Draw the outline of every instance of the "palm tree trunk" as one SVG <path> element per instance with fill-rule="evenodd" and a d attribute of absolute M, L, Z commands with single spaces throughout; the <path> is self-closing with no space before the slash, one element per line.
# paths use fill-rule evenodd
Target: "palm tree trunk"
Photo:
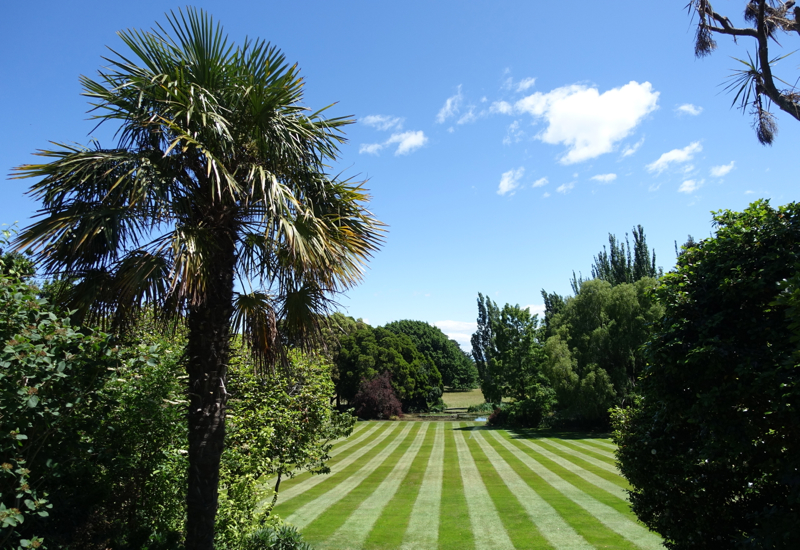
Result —
<path fill-rule="evenodd" d="M 224 243 L 215 257 L 207 259 L 215 272 L 207 284 L 204 301 L 189 308 L 188 318 L 187 369 L 189 377 L 188 399 L 189 455 L 186 550 L 213 550 L 215 521 L 218 503 L 219 471 L 225 436 L 225 407 L 227 396 L 225 385 L 230 348 L 230 323 L 232 311 L 234 264 L 234 248 L 232 243 Z"/>

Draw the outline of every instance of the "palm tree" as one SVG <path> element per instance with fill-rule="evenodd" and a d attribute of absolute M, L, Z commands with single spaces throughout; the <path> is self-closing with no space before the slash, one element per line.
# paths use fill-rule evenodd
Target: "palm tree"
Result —
<path fill-rule="evenodd" d="M 184 318 L 189 332 L 185 360 L 188 377 L 189 472 L 186 550 L 213 549 L 220 458 L 225 436 L 226 373 L 231 335 L 240 330 L 261 367 L 273 364 L 282 357 L 276 322 L 291 332 L 293 342 L 310 342 L 318 332 L 318 320 L 336 296 L 360 280 L 364 263 L 381 245 L 383 226 L 365 207 L 369 197 L 360 183 L 331 176 L 326 162 L 334 160 L 344 139 L 341 129 L 352 119 L 323 117 L 320 111 L 311 113 L 301 105 L 303 84 L 296 65 L 289 67 L 280 51 L 262 40 L 246 40 L 242 46 L 230 45 L 219 24 L 203 11 L 190 9 L 167 15 L 168 25 L 148 31 L 129 30 L 118 33 L 131 52 L 128 58 L 114 51 L 96 80 L 81 76 L 85 96 L 91 98 L 96 120 L 117 124 L 116 147 L 63 145 L 36 153 L 49 159 L 48 163 L 15 167 L 15 178 L 40 178 L 28 192 L 43 203 L 35 221 L 18 235 L 16 247 L 33 249 L 38 265 L 46 274 L 68 280 L 61 298 L 82 320 L 105 323 L 121 330 L 142 307 L 156 307 L 164 320 Z"/>

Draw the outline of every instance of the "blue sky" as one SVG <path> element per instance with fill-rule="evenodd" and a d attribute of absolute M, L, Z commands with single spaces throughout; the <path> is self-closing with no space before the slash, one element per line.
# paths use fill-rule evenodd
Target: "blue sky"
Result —
<path fill-rule="evenodd" d="M 436 325 L 465 344 L 474 327 L 478 291 L 501 303 L 516 303 L 539 310 L 541 288 L 569 295 L 572 269 L 585 275 L 611 231 L 620 237 L 641 223 L 665 271 L 674 266 L 674 243 L 710 235 L 710 210 L 741 209 L 759 197 L 778 205 L 797 200 L 797 152 L 800 123 L 778 113 L 780 130 L 773 147 L 760 147 L 750 126 L 751 119 L 730 106 L 734 97 L 723 90 L 726 80 L 753 45 L 742 39 L 737 45 L 720 36 L 718 52 L 700 61 L 693 57 L 693 26 L 683 2 L 573 2 L 566 4 L 525 1 L 410 1 L 400 2 L 197 2 L 223 24 L 230 38 L 239 43 L 247 36 L 268 39 L 299 65 L 307 81 L 305 104 L 314 109 L 333 103 L 330 116 L 355 115 L 337 170 L 367 181 L 373 197 L 370 209 L 389 226 L 384 248 L 372 259 L 361 284 L 339 300 L 346 313 L 378 325 L 401 319 L 419 319 Z M 122 48 L 116 30 L 151 27 L 179 4 L 146 0 L 133 3 L 83 2 L 17 2 L 5 7 L 0 26 L 0 111 L 0 166 L 6 175 L 14 166 L 35 161 L 31 153 L 53 141 L 86 143 L 92 136 L 108 143 L 109 131 L 93 132 L 77 77 L 97 74 L 109 47 Z M 22 195 L 31 182 L 6 180 L 0 203 L 0 223 L 26 225 L 38 206 Z M 741 24 L 742 2 L 717 0 L 715 8 Z M 798 61 L 792 56 L 778 66 L 779 75 L 793 82 Z"/>

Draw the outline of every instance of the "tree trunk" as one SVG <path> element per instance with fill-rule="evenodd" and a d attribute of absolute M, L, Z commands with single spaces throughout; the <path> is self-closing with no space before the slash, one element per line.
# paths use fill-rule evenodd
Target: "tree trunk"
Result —
<path fill-rule="evenodd" d="M 225 407 L 227 396 L 225 385 L 230 347 L 230 322 L 232 313 L 233 285 L 235 254 L 233 242 L 222 242 L 214 258 L 207 258 L 208 266 L 214 266 L 206 287 L 203 301 L 189 308 L 188 317 L 187 369 L 189 377 L 188 399 L 189 403 L 188 420 L 189 436 L 186 550 L 213 550 L 215 521 L 218 504 L 219 471 L 225 436 Z"/>

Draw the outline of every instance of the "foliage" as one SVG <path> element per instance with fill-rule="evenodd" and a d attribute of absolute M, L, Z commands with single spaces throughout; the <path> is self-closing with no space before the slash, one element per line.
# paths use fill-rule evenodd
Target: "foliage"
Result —
<path fill-rule="evenodd" d="M 302 107 L 303 83 L 296 65 L 288 65 L 278 49 L 261 40 L 247 40 L 240 47 L 229 43 L 220 26 L 201 10 L 189 9 L 168 15 L 168 24 L 151 31 L 123 31 L 118 34 L 130 51 L 126 57 L 115 52 L 96 80 L 82 76 L 83 93 L 92 99 L 96 120 L 117 125 L 114 147 L 65 145 L 37 153 L 49 163 L 16 167 L 14 176 L 38 178 L 30 194 L 43 202 L 39 220 L 21 232 L 15 246 L 32 249 L 43 272 L 75 283 L 61 286 L 63 303 L 76 311 L 74 319 L 125 327 L 141 306 L 156 304 L 163 318 L 187 316 L 188 475 L 187 549 L 212 549 L 220 459 L 224 445 L 227 366 L 231 333 L 240 330 L 261 368 L 283 356 L 275 328 L 278 318 L 294 339 L 310 346 L 318 332 L 318 320 L 337 293 L 359 282 L 365 261 L 380 246 L 382 226 L 365 207 L 369 197 L 360 184 L 331 177 L 325 170 L 336 158 L 343 126 L 354 121 L 342 118 L 327 119 Z"/>
<path fill-rule="evenodd" d="M 281 525 L 266 527 L 256 531 L 249 536 L 247 542 L 243 545 L 242 550 L 312 550 L 312 546 L 302 540 L 302 536 L 295 527 L 285 524 Z"/>
<path fill-rule="evenodd" d="M 106 369 L 106 378 L 87 398 L 86 406 L 78 413 L 71 415 L 64 428 L 75 436 L 70 445 L 62 445 L 58 450 L 62 463 L 59 476 L 51 482 L 54 508 L 48 534 L 66 548 L 108 548 L 175 547 L 184 532 L 187 466 L 185 432 L 186 404 L 182 382 L 176 374 L 181 372 L 183 334 L 155 331 L 151 319 L 142 317 L 131 340 L 138 343 L 122 343 L 117 350 L 118 363 Z"/>
<path fill-rule="evenodd" d="M 482 373 L 481 388 L 487 402 L 499 402 L 504 398 L 510 398 L 521 401 L 531 398 L 539 393 L 547 382 L 542 370 L 545 359 L 542 343 L 543 328 L 538 326 L 538 316 L 531 316 L 529 310 L 507 304 L 501 309 L 489 298 L 479 294 L 478 300 L 479 314 L 477 332 L 472 336 L 473 352 L 479 369 Z"/>
<path fill-rule="evenodd" d="M 373 328 L 366 326 L 341 339 L 341 349 L 336 360 L 340 375 L 338 393 L 349 402 L 353 400 L 363 380 L 370 380 L 387 370 L 391 375 L 391 383 L 395 393 L 401 403 L 404 412 L 424 412 L 435 406 L 440 405 L 443 388 L 441 375 L 429 358 L 419 352 L 410 337 L 404 334 L 396 334 L 383 328 Z"/>
<path fill-rule="evenodd" d="M 651 256 L 642 225 L 639 225 L 632 230 L 634 242 L 632 247 L 626 233 L 624 242 L 619 242 L 614 234 L 609 233 L 609 250 L 604 246 L 602 251 L 595 257 L 591 270 L 592 278 L 606 281 L 613 286 L 625 283 L 633 283 L 644 278 L 658 278 L 663 274 L 662 270 L 656 267 L 656 255 L 654 250 Z M 584 278 L 575 276 L 574 271 L 571 285 L 574 293 L 578 294 Z M 542 293 L 545 298 L 545 305 L 548 306 L 548 296 L 543 289 Z M 564 305 L 557 302 L 552 307 Z M 549 321 L 547 314 L 545 319 Z"/>
<path fill-rule="evenodd" d="M 479 379 L 482 387 L 487 376 L 490 350 L 494 346 L 492 328 L 492 321 L 500 314 L 497 305 L 487 296 L 486 298 L 479 292 L 477 302 L 478 312 L 476 332 L 471 336 L 472 354 L 479 375 Z M 491 400 L 487 396 L 487 401 Z"/>
<path fill-rule="evenodd" d="M 539 427 L 555 403 L 555 395 L 553 389 L 547 386 L 540 386 L 536 394 L 529 398 L 505 404 L 495 408 L 487 420 L 487 424 L 494 427 L 505 426 L 511 427 L 534 428 Z"/>
<path fill-rule="evenodd" d="M 231 365 L 228 389 L 232 396 L 230 401 L 227 446 L 222 460 L 220 510 L 217 520 L 217 545 L 237 545 L 268 517 L 277 498 L 281 479 L 291 477 L 304 470 L 319 474 L 330 472 L 327 462 L 334 441 L 351 433 L 355 420 L 351 414 L 335 412 L 331 405 L 334 390 L 330 375 L 330 366 L 323 357 L 304 354 L 298 350 L 291 350 L 288 355 L 290 363 L 288 368 L 278 368 L 266 375 L 256 374 L 248 356 L 239 349 Z M 263 479 L 278 475 L 274 492 L 263 484 Z M 264 502 L 274 495 L 271 505 L 265 506 Z"/>
<path fill-rule="evenodd" d="M 740 213 L 725 210 L 714 213 L 716 235 L 684 249 L 675 271 L 664 276 L 655 293 L 666 310 L 648 347 L 649 362 L 640 385 L 642 400 L 631 409 L 618 409 L 614 415 L 620 468 L 632 486 L 631 499 L 634 512 L 650 528 L 663 535 L 669 548 L 794 548 L 800 535 L 800 417 L 798 290 L 800 266 L 800 204 L 794 203 L 775 209 L 766 201 L 757 201 Z"/>
<path fill-rule="evenodd" d="M 385 419 L 402 416 L 402 407 L 391 385 L 391 373 L 385 371 L 371 380 L 363 379 L 356 394 L 351 403 L 354 408 L 356 416 L 363 419 Z"/>
<path fill-rule="evenodd" d="M 472 405 L 467 408 L 467 412 L 474 413 L 472 412 L 483 413 L 490 413 L 494 412 L 497 408 L 501 408 L 505 405 L 502 403 L 497 403 L 486 402 L 475 405 Z"/>
<path fill-rule="evenodd" d="M 742 110 L 750 109 L 750 113 L 754 118 L 753 126 L 760 144 L 771 145 L 777 132 L 777 123 L 769 108 L 771 103 L 800 121 L 800 95 L 794 78 L 782 79 L 773 73 L 776 63 L 792 54 L 776 55 L 769 52 L 770 45 L 781 47 L 781 34 L 800 33 L 800 7 L 795 6 L 795 1 L 767 0 L 749 0 L 745 3 L 744 18 L 752 27 L 737 27 L 725 16 L 716 12 L 708 0 L 691 0 L 686 7 L 699 17 L 695 45 L 695 56 L 702 57 L 709 55 L 717 46 L 712 34 L 723 34 L 738 37 L 750 37 L 756 40 L 755 56 L 748 53 L 748 60 L 736 59 L 744 67 L 734 71 L 728 89 L 736 92 L 733 104 L 738 102 Z"/>
<path fill-rule="evenodd" d="M 596 279 L 583 282 L 576 296 L 567 300 L 561 312 L 553 317 L 550 326 L 552 336 L 545 341 L 544 349 L 547 357 L 544 370 L 557 395 L 559 408 L 564 416 L 592 424 L 606 423 L 608 407 L 627 404 L 637 392 L 637 381 L 646 363 L 642 346 L 651 336 L 652 324 L 661 317 L 663 308 L 652 299 L 649 292 L 657 282 L 653 279 L 644 278 L 632 283 L 621 283 L 613 286 L 607 281 Z"/>
<path fill-rule="evenodd" d="M 66 426 L 71 417 L 82 414 L 88 405 L 88 395 L 102 383 L 108 369 L 116 366 L 118 358 L 105 333 L 87 331 L 79 331 L 66 319 L 59 317 L 51 306 L 37 295 L 37 288 L 27 281 L 27 264 L 18 257 L 5 255 L 0 258 L 0 344 L 0 497 L 0 546 L 5 548 L 30 547 L 44 548 L 40 535 L 52 509 L 51 496 L 53 481 L 62 470 L 64 458 L 70 456 L 67 450 L 74 447 L 76 434 Z"/>
<path fill-rule="evenodd" d="M 401 320 L 390 323 L 384 326 L 385 329 L 398 334 L 405 334 L 410 337 L 420 352 L 428 356 L 442 376 L 444 386 L 458 390 L 466 390 L 478 387 L 477 371 L 471 357 L 462 350 L 456 341 L 448 338 L 439 328 L 422 321 Z"/>

